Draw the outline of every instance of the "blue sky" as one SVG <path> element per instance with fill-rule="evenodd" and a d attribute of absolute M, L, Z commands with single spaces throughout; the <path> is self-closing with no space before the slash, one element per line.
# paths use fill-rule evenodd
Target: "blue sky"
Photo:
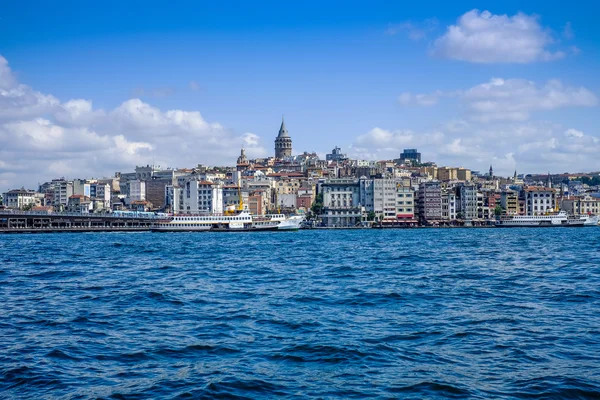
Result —
<path fill-rule="evenodd" d="M 439 2 L 408 5 L 404 2 L 266 3 L 231 2 L 224 4 L 193 2 L 6 2 L 0 10 L 0 54 L 6 61 L 4 90 L 5 114 L 0 113 L 0 139 L 18 138 L 15 144 L 0 150 L 0 190 L 22 183 L 27 186 L 56 176 L 105 175 L 155 160 L 163 165 L 181 167 L 199 164 L 232 164 L 242 144 L 251 156 L 270 156 L 282 113 L 294 142 L 294 152 L 315 151 L 323 155 L 337 144 L 354 157 L 378 159 L 394 158 L 405 147 L 419 147 L 426 158 L 442 164 L 484 169 L 492 163 L 500 173 L 522 172 L 600 170 L 596 157 L 598 145 L 599 50 L 598 5 L 550 2 L 500 2 L 483 7 L 475 2 Z M 22 165 L 23 156 L 41 159 L 28 166 Z"/>

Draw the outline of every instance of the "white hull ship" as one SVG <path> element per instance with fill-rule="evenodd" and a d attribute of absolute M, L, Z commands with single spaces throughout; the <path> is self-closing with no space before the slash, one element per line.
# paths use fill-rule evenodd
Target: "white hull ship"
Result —
<path fill-rule="evenodd" d="M 574 217 L 568 216 L 566 212 L 562 211 L 556 214 L 533 216 L 526 216 L 518 215 L 502 217 L 496 221 L 496 227 L 584 227 L 585 220 L 580 217 Z"/>
<path fill-rule="evenodd" d="M 581 215 L 580 217 L 584 222 L 584 226 L 597 226 L 600 224 L 600 220 L 599 216 L 587 215 Z"/>
<path fill-rule="evenodd" d="M 282 230 L 298 230 L 304 218 L 301 216 L 295 216 L 287 217 L 283 214 L 272 214 L 260 216 L 253 215 L 247 212 L 242 212 L 235 214 L 214 214 L 192 215 L 167 215 L 163 218 L 158 220 L 151 226 L 151 230 L 157 232 L 180 232 L 213 231 L 222 231 L 226 232 Z"/>

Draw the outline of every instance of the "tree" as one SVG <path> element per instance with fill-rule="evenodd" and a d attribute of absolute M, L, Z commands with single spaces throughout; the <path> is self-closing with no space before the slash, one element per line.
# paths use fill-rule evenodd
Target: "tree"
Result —
<path fill-rule="evenodd" d="M 315 200 L 312 205 L 311 208 L 312 213 L 316 215 L 316 216 L 321 215 L 323 207 L 323 197 L 322 193 L 318 193 L 315 199 Z"/>
<path fill-rule="evenodd" d="M 497 204 L 494 211 L 495 216 L 499 216 L 503 214 L 504 210 L 501 205 Z"/>
<path fill-rule="evenodd" d="M 376 217 L 376 215 L 374 211 L 370 211 L 367 216 L 367 220 L 370 221 L 374 221 Z"/>
<path fill-rule="evenodd" d="M 22 207 L 21 208 L 22 211 L 30 211 L 34 206 L 34 204 L 32 203 L 28 203 L 30 204 L 27 204 Z"/>

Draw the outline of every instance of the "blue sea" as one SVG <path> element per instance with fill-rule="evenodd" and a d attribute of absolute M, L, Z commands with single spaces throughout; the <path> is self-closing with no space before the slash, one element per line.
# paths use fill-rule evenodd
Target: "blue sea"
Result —
<path fill-rule="evenodd" d="M 291 232 L 219 233 L 111 233 L 0 235 L 0 399 L 48 399 L 327 398 L 478 399 L 549 398 L 600 398 L 600 228 L 556 229 L 510 229 L 314 230 Z"/>

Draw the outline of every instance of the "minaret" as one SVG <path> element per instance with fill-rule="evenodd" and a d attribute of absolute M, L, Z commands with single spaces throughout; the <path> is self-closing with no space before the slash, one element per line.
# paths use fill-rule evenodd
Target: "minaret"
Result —
<path fill-rule="evenodd" d="M 491 164 L 490 166 L 489 173 L 490 178 L 493 178 L 494 177 L 493 173 L 493 169 Z"/>
<path fill-rule="evenodd" d="M 278 136 L 275 140 L 275 157 L 281 159 L 292 155 L 292 140 L 288 133 L 288 132 L 285 126 L 284 120 L 282 115 L 282 121 Z"/>

